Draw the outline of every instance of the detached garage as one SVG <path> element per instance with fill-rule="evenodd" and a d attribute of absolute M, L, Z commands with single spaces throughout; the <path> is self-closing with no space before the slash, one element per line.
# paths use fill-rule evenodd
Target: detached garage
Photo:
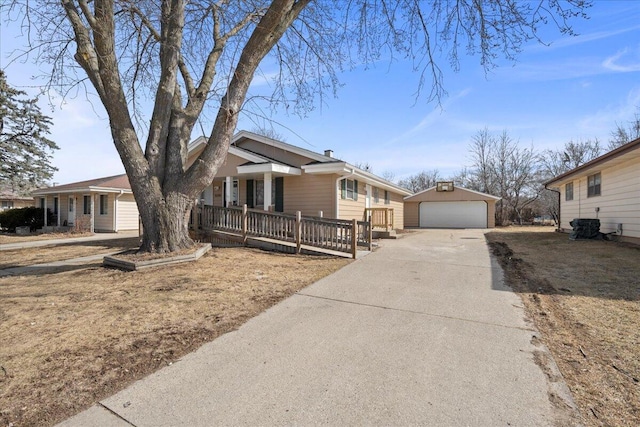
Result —
<path fill-rule="evenodd" d="M 450 182 L 441 182 L 436 186 L 404 198 L 404 213 L 405 227 L 434 228 L 495 228 L 495 204 L 501 198 L 455 186 Z"/>

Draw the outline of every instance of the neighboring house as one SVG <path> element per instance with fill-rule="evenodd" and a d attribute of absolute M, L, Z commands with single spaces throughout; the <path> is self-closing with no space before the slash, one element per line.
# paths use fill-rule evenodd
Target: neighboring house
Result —
<path fill-rule="evenodd" d="M 392 229 L 404 229 L 403 197 L 411 194 L 411 192 L 377 176 L 333 157 L 330 149 L 322 154 L 242 130 L 234 136 L 227 157 L 210 186 L 202 194 L 201 203 L 212 206 L 241 206 L 246 203 L 249 208 L 292 214 L 299 211 L 306 216 L 322 216 L 330 218 L 363 220 L 367 218 L 366 208 L 392 213 L 393 222 Z M 203 136 L 189 144 L 189 164 L 203 150 L 207 142 Z"/>
<path fill-rule="evenodd" d="M 404 198 L 405 206 L 404 227 L 437 228 L 495 228 L 495 204 L 501 198 L 456 186 L 451 182 L 442 182 L 438 185 Z"/>
<path fill-rule="evenodd" d="M 138 229 L 139 217 L 137 206 L 127 176 L 123 174 L 109 177 L 95 179 L 39 189 L 32 192 L 38 207 L 49 209 L 54 215 L 54 224 L 45 223 L 45 227 L 51 227 L 72 226 L 94 232 L 114 232 Z"/>
<path fill-rule="evenodd" d="M 560 175 L 544 183 L 546 187 L 560 192 L 560 221 L 559 228 L 563 231 L 571 231 L 570 221 L 576 218 L 596 218 L 600 220 L 602 233 L 618 232 L 624 240 L 640 243 L 640 137 L 585 164 Z"/>
<path fill-rule="evenodd" d="M 25 207 L 34 206 L 35 203 L 33 197 L 28 197 L 20 196 L 10 191 L 0 191 L 0 211 L 16 208 L 21 208 Z"/>

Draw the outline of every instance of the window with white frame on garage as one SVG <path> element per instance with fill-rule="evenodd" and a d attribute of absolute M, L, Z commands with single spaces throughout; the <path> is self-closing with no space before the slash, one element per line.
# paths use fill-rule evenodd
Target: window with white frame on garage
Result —
<path fill-rule="evenodd" d="M 597 173 L 592 175 L 588 176 L 587 180 L 588 182 L 588 192 L 587 196 L 590 197 L 597 196 L 601 195 L 601 173 Z"/>
<path fill-rule="evenodd" d="M 569 183 L 568 182 L 565 186 L 565 201 L 569 201 L 573 200 L 573 182 Z"/>
<path fill-rule="evenodd" d="M 385 195 L 384 193 L 385 199 L 385 204 L 388 205 L 390 204 L 390 192 L 386 190 L 385 191 Z"/>

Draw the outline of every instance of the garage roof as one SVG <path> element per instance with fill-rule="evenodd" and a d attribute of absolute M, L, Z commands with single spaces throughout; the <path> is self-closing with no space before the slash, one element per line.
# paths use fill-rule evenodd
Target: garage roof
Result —
<path fill-rule="evenodd" d="M 405 196 L 404 201 L 407 202 L 435 201 L 435 198 L 441 198 L 442 200 L 453 201 L 462 201 L 499 200 L 502 198 L 488 194 L 468 189 L 462 187 L 454 186 L 454 190 L 450 192 L 437 192 L 437 187 L 435 186 L 406 197 Z"/>

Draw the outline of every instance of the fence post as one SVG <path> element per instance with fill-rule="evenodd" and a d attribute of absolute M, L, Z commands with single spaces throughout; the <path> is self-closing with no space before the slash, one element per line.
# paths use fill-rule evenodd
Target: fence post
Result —
<path fill-rule="evenodd" d="M 296 253 L 300 254 L 301 252 L 301 235 L 302 229 L 301 212 L 297 210 L 296 214 L 295 233 L 296 249 Z"/>
<path fill-rule="evenodd" d="M 358 226 L 356 217 L 352 220 L 352 231 L 351 240 L 352 258 L 356 260 L 357 252 L 357 235 L 358 229 L 357 231 Z"/>
<path fill-rule="evenodd" d="M 384 210 L 385 226 L 385 231 L 389 232 L 389 210 L 388 208 Z"/>
<path fill-rule="evenodd" d="M 248 221 L 248 209 L 247 204 L 244 204 L 242 210 L 242 219 L 241 217 L 242 224 L 241 222 L 243 244 L 246 246 L 247 241 Z"/>
<path fill-rule="evenodd" d="M 368 250 L 371 251 L 372 251 L 372 217 L 370 214 L 368 220 L 369 221 L 368 234 Z"/>

